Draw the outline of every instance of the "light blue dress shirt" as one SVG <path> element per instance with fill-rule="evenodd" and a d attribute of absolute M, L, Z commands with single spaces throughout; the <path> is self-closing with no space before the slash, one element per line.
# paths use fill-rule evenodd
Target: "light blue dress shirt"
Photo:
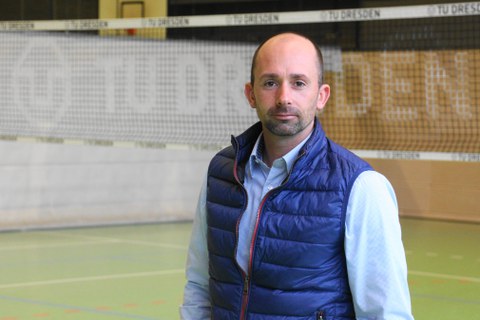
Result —
<path fill-rule="evenodd" d="M 400 227 L 396 198 L 392 186 L 384 176 L 374 171 L 367 171 L 360 174 L 352 187 L 346 213 L 345 249 L 349 279 L 357 319 L 366 320 L 412 320 L 410 297 L 407 279 L 407 268 Z M 248 194 L 249 202 L 240 222 L 238 247 L 236 259 L 240 266 L 247 272 L 252 237 L 258 208 L 261 200 L 269 190 L 280 185 L 288 174 L 299 151 L 308 138 L 281 158 L 275 160 L 270 169 L 262 160 L 261 154 L 263 139 L 259 136 L 247 165 L 244 185 Z M 206 178 L 200 195 L 192 230 L 192 234 L 187 259 L 186 272 L 187 282 L 185 287 L 183 304 L 180 308 L 181 320 L 210 320 L 210 298 L 208 292 L 208 253 L 206 243 Z"/>

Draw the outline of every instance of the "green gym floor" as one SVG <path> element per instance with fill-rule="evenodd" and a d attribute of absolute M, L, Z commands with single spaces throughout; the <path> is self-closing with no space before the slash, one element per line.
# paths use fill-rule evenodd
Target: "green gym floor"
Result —
<path fill-rule="evenodd" d="M 106 227 L 0 233 L 0 320 L 44 319 L 49 320 L 101 320 L 113 319 L 170 320 L 179 319 L 178 307 L 181 302 L 184 279 L 184 268 L 191 223 L 166 223 L 164 224 Z M 480 224 L 468 224 L 412 219 L 402 219 L 403 234 L 409 269 L 409 281 L 411 290 L 413 310 L 416 320 L 471 319 L 480 319 Z"/>

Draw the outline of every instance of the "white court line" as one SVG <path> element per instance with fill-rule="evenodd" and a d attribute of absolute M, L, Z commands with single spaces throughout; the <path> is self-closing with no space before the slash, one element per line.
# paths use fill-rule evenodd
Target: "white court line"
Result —
<path fill-rule="evenodd" d="M 141 245 L 158 247 L 178 249 L 187 249 L 188 247 L 184 245 L 180 245 L 160 243 L 132 240 L 127 240 L 123 239 L 106 237 L 94 236 L 90 236 L 60 232 L 53 232 L 49 233 L 45 233 L 55 236 L 74 238 L 80 239 L 91 240 L 102 241 L 114 243 L 123 243 Z"/>
<path fill-rule="evenodd" d="M 453 275 L 444 274 L 428 272 L 412 270 L 408 270 L 408 274 L 419 276 L 431 277 L 436 278 L 454 280 L 464 281 L 480 283 L 480 278 L 474 277 L 468 277 Z"/>
<path fill-rule="evenodd" d="M 175 274 L 183 273 L 185 269 L 172 269 L 170 270 L 166 270 L 147 272 L 134 273 L 120 274 L 88 277 L 70 278 L 39 281 L 16 283 L 0 285 L 0 289 L 16 288 L 27 287 L 62 284 L 66 284 L 82 282 L 97 281 L 129 278 L 140 277 L 159 276 Z"/>
<path fill-rule="evenodd" d="M 117 241 L 105 241 L 107 240 L 101 241 L 96 241 L 92 240 L 92 241 L 77 242 L 65 243 L 56 243 L 41 245 L 18 245 L 12 246 L 0 247 L 0 251 L 26 250 L 33 249 L 55 248 L 61 247 L 80 246 L 95 244 L 101 244 L 114 243 Z"/>
<path fill-rule="evenodd" d="M 166 270 L 147 272 L 133 273 L 110 275 L 86 277 L 73 278 L 57 279 L 51 280 L 16 283 L 0 285 L 0 289 L 16 288 L 49 285 L 75 283 L 82 282 L 97 281 L 129 278 L 138 277 L 159 276 L 164 275 L 179 274 L 184 272 L 184 269 L 169 269 L 171 270 Z M 459 276 L 444 274 L 410 270 L 408 273 L 412 275 L 429 277 L 453 280 L 466 281 L 480 283 L 480 278 Z"/>

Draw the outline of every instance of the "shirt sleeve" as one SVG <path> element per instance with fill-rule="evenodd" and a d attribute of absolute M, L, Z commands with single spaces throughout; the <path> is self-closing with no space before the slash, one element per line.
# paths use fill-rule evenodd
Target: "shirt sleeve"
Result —
<path fill-rule="evenodd" d="M 397 201 L 393 188 L 387 179 L 379 173 L 374 171 L 366 171 L 359 175 L 352 188 L 347 206 L 346 217 L 345 249 L 349 279 L 357 319 L 364 320 L 370 319 L 407 320 L 413 320 L 407 277 L 407 268 L 404 248 L 401 238 L 401 229 L 399 221 Z"/>
<path fill-rule="evenodd" d="M 189 248 L 187 255 L 186 272 L 186 284 L 184 290 L 184 296 L 183 303 L 180 307 L 180 318 L 183 320 L 206 320 L 210 319 L 210 300 L 208 288 L 209 275 L 208 274 L 208 257 L 206 235 L 206 188 L 206 176 L 200 193 L 193 224 Z"/>

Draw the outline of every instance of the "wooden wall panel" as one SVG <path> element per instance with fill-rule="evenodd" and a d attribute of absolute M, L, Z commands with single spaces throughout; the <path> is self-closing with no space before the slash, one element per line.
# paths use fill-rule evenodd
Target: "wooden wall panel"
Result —
<path fill-rule="evenodd" d="M 374 167 L 378 171 L 385 175 L 391 182 L 395 189 L 399 204 L 400 215 L 427 218 L 432 218 L 448 220 L 480 222 L 480 163 L 435 161 L 396 160 L 367 159 Z"/>

